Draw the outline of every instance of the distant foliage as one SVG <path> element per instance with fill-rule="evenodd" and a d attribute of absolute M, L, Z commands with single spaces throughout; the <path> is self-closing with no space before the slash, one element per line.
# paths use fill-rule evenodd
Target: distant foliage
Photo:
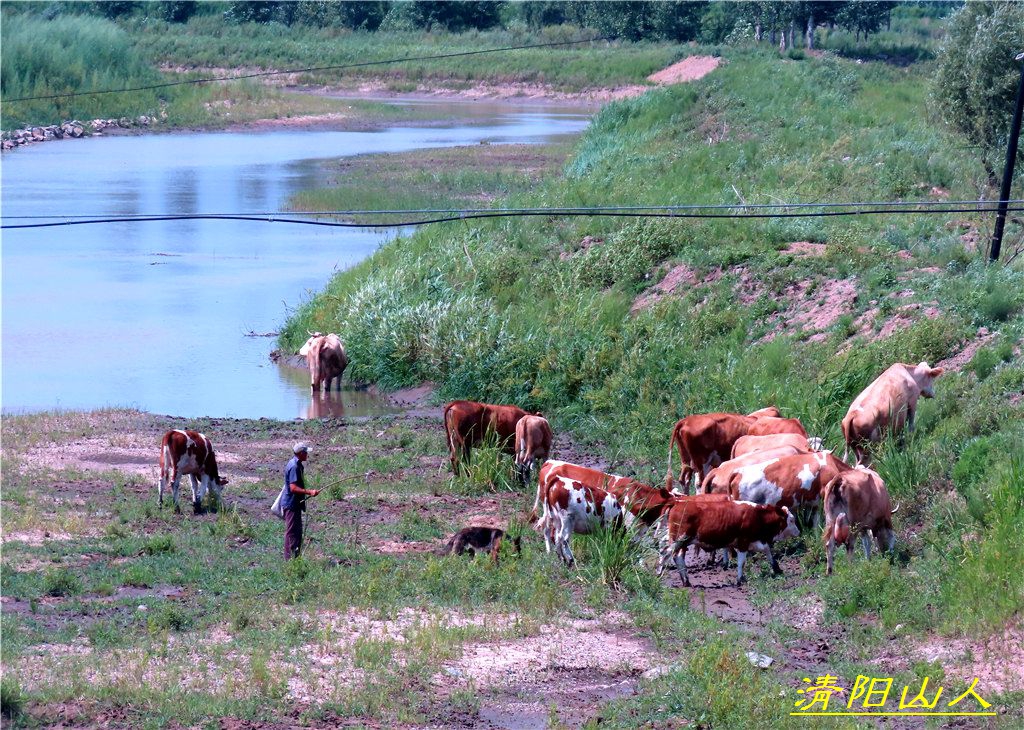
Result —
<path fill-rule="evenodd" d="M 176 23 L 183 23 L 188 21 L 196 12 L 198 8 L 198 2 L 195 0 L 174 0 L 159 3 L 159 13 L 164 21 Z"/>
<path fill-rule="evenodd" d="M 971 2 L 966 4 L 952 19 L 947 40 L 941 51 L 941 56 L 933 87 L 933 100 L 943 120 L 979 147 L 978 151 L 993 185 L 1007 146 L 1016 92 L 1020 76 L 1020 62 L 1014 62 L 1015 55 L 1024 49 L 1024 3 Z M 1018 166 L 1024 159 L 1024 145 L 1018 149 Z"/>

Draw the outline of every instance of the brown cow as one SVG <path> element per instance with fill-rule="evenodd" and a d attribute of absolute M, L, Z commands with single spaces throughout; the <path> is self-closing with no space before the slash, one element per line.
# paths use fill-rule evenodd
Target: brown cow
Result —
<path fill-rule="evenodd" d="M 212 490 L 219 504 L 221 495 L 221 487 L 229 482 L 226 478 L 220 477 L 212 444 L 208 438 L 201 433 L 190 430 L 174 430 L 166 432 L 162 439 L 159 461 L 160 477 L 158 486 L 159 504 L 162 508 L 164 492 L 170 482 L 175 512 L 180 513 L 179 496 L 179 488 L 181 476 L 186 475 L 190 476 L 194 513 L 199 514 L 203 511 L 201 503 L 208 489 Z"/>
<path fill-rule="evenodd" d="M 459 473 L 459 465 L 470 460 L 472 447 L 481 444 L 488 431 L 494 432 L 502 449 L 507 453 L 514 455 L 512 448 L 514 441 L 516 425 L 520 419 L 529 414 L 524 410 L 515 406 L 505 405 L 495 405 L 463 400 L 449 402 L 444 408 L 444 419 L 452 469 L 453 473 Z"/>
<path fill-rule="evenodd" d="M 776 575 L 783 573 L 770 549 L 777 540 L 799 535 L 794 517 L 787 508 L 773 505 L 757 505 L 747 502 L 726 500 L 722 501 L 699 501 L 693 498 L 681 498 L 667 511 L 667 529 L 658 570 L 659 576 L 672 558 L 685 586 L 690 586 L 685 564 L 685 550 L 691 543 L 709 551 L 734 548 L 737 553 L 737 586 L 744 581 L 743 570 L 747 552 L 752 549 L 765 552 Z"/>
<path fill-rule="evenodd" d="M 550 454 L 553 436 L 550 426 L 547 420 L 541 416 L 527 415 L 518 421 L 515 428 L 515 459 L 517 476 L 522 484 L 527 484 L 530 480 L 536 461 L 546 461 Z"/>
<path fill-rule="evenodd" d="M 827 562 L 827 575 L 832 573 L 836 543 L 845 544 L 848 555 L 852 556 L 853 546 L 852 535 L 860 531 L 865 558 L 870 558 L 870 539 L 873 534 L 880 551 L 892 551 L 895 539 L 890 516 L 898 510 L 891 508 L 890 498 L 882 480 L 877 473 L 864 467 L 845 469 L 826 485 L 823 492 L 823 499 L 826 524 L 823 540 L 826 548 Z"/>
<path fill-rule="evenodd" d="M 897 363 L 890 367 L 856 397 L 842 421 L 842 428 L 847 447 L 843 458 L 845 462 L 850 449 L 854 450 L 858 463 L 869 463 L 867 445 L 881 441 L 885 432 L 900 433 L 905 423 L 909 431 L 913 431 L 918 398 L 922 396 L 928 398 L 934 397 L 934 380 L 944 372 L 943 367 L 931 368 L 926 361 L 917 365 Z"/>
<path fill-rule="evenodd" d="M 297 353 L 306 357 L 311 379 L 311 390 L 318 393 L 323 388 L 330 391 L 333 379 L 340 391 L 341 388 L 341 377 L 348 364 L 348 359 L 340 338 L 335 334 L 322 335 L 318 332 L 310 333 L 310 337 Z"/>
<path fill-rule="evenodd" d="M 778 412 L 776 408 L 758 410 L 747 416 L 731 413 L 715 413 L 689 416 L 678 421 L 673 428 L 669 446 L 666 488 L 672 488 L 672 470 L 671 465 L 673 449 L 678 448 L 681 465 L 679 480 L 685 492 L 689 493 L 691 479 L 696 475 L 698 483 L 704 478 L 709 470 L 728 458 L 736 441 L 746 434 L 797 433 L 806 437 L 806 433 L 797 419 L 785 419 L 769 414 Z"/>

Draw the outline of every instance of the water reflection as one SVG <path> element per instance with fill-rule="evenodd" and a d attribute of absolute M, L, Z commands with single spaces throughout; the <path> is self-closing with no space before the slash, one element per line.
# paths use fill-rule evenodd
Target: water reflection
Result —
<path fill-rule="evenodd" d="M 267 357 L 275 343 L 243 333 L 272 331 L 312 293 L 322 289 L 334 271 L 348 269 L 400 231 L 344 230 L 235 221 L 193 220 L 5 231 L 2 242 L 2 392 L 0 398 L 4 414 L 56 408 L 95 408 L 123 405 L 182 416 L 309 417 L 311 413 L 356 415 L 389 412 L 387 404 L 363 391 L 343 390 L 339 402 L 311 403 L 308 375 L 294 383 L 281 377 Z M 1 209 L 5 220 L 14 216 L 276 211 L 286 206 L 289 196 L 330 171 L 327 161 L 353 155 L 493 142 L 536 143 L 583 129 L 587 113 L 526 112 L 512 104 L 482 112 L 471 104 L 459 107 L 472 121 L 453 116 L 451 127 L 393 128 L 371 132 L 302 130 L 115 136 L 45 143 L 4 153 Z M 53 358 L 52 341 L 60 341 L 62 357 Z"/>
<path fill-rule="evenodd" d="M 283 385 L 297 395 L 295 417 L 309 419 L 340 417 L 362 417 L 396 413 L 401 410 L 379 394 L 366 389 L 347 385 L 343 385 L 341 390 L 334 389 L 313 394 L 310 389 L 308 371 L 294 366 L 298 361 L 292 357 L 292 364 L 278 363 L 278 372 Z"/>

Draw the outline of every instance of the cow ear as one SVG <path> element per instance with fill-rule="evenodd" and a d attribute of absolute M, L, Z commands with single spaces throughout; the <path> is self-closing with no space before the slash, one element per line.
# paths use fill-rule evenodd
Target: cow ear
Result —
<path fill-rule="evenodd" d="M 945 368 L 941 367 L 937 367 L 930 370 L 929 375 L 933 378 L 939 377 L 941 375 L 945 372 Z"/>

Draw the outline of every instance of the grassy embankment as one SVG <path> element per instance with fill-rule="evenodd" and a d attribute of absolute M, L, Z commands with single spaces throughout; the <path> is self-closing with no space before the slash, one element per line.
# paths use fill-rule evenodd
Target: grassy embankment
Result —
<path fill-rule="evenodd" d="M 114 88 L 129 88 L 211 75 L 211 69 L 277 70 L 446 53 L 587 36 L 585 31 L 563 29 L 560 33 L 517 36 L 506 34 L 377 34 L 322 31 L 299 26 L 288 28 L 258 24 L 231 25 L 214 16 L 198 17 L 183 26 L 153 19 L 115 23 L 98 17 L 63 15 L 49 21 L 33 13 L 12 13 L 3 17 L 3 95 L 10 98 Z M 282 82 L 355 88 L 366 81 L 376 81 L 391 91 L 410 91 L 420 84 L 459 89 L 478 82 L 495 83 L 546 84 L 567 93 L 643 82 L 645 76 L 677 59 L 680 47 L 670 44 L 617 44 L 613 49 L 603 44 L 537 49 L 503 54 L 499 65 L 488 55 L 395 64 L 352 71 L 329 71 L 235 82 L 169 87 L 154 90 L 5 104 L 3 129 L 63 120 L 157 115 L 169 127 L 218 127 L 261 119 L 332 114 L 358 126 L 422 119 L 430 110 L 398 108 L 374 102 L 340 100 L 285 93 L 274 87 Z M 179 73 L 160 73 L 160 67 L 198 69 Z"/>
<path fill-rule="evenodd" d="M 922 403 L 916 435 L 904 450 L 886 446 L 876 463 L 898 503 L 899 559 L 841 564 L 836 576 L 781 591 L 763 584 L 752 587 L 755 603 L 821 601 L 825 624 L 848 633 L 832 664 L 848 674 L 899 633 L 913 642 L 932 632 L 977 638 L 1005 628 L 1024 604 L 1019 534 L 1024 525 L 1021 338 L 1024 328 L 1021 262 L 988 267 L 961 235 L 989 231 L 990 216 L 954 215 L 755 221 L 518 220 L 425 229 L 385 246 L 367 262 L 338 276 L 287 325 L 281 344 L 294 346 L 308 327 L 340 332 L 350 353 L 352 377 L 396 387 L 433 379 L 443 396 L 518 403 L 554 415 L 557 426 L 600 445 L 606 456 L 650 480 L 662 477 L 668 428 L 682 414 L 719 410 L 748 411 L 773 402 L 835 447 L 840 446 L 839 422 L 853 397 L 891 362 L 942 361 L 990 331 L 968 363 L 940 378 L 936 400 Z M 930 119 L 926 107 L 927 66 L 902 70 L 826 59 L 788 60 L 735 53 L 724 67 L 696 85 L 657 90 L 602 110 L 559 179 L 509 200 L 509 204 L 560 205 L 717 202 L 837 201 L 992 197 L 980 166 Z M 630 312 L 638 295 L 680 264 L 696 278 L 651 306 Z M 818 537 L 807 533 L 800 563 L 815 577 L 824 570 Z M 677 711 L 647 695 L 627 705 L 653 719 Z M 674 708 L 692 707 L 691 684 L 678 682 Z M 815 243 L 818 257 L 785 251 L 794 240 Z M 840 311 L 812 322 L 831 301 Z M 687 671 L 703 665 L 698 650 Z M 584 235 L 602 240 L 583 248 Z"/>

